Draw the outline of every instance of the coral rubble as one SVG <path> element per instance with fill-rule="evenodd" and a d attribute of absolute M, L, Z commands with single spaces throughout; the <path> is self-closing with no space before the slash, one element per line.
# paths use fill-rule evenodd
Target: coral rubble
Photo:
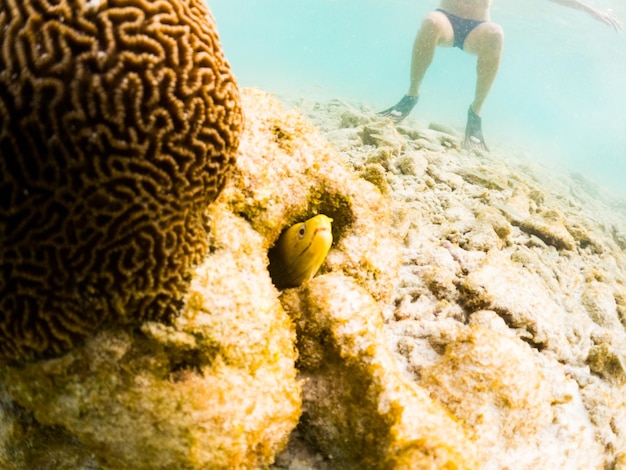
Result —
<path fill-rule="evenodd" d="M 447 468 L 468 469 L 476 468 L 476 449 L 457 421 L 431 398 L 426 390 L 415 385 L 404 373 L 387 344 L 381 312 L 371 296 L 348 277 L 335 272 L 314 279 L 297 291 L 293 290 L 285 294 L 283 304 L 297 324 L 300 372 L 304 378 L 302 430 L 330 459 L 334 468 L 354 469 L 365 468 Z"/>
<path fill-rule="evenodd" d="M 478 469 L 572 468 L 622 468 L 626 443 L 625 359 L 626 355 L 625 312 L 626 259 L 620 234 L 624 232 L 625 204 L 577 175 L 566 175 L 562 169 L 548 170 L 523 155 L 496 147 L 491 153 L 459 151 L 461 133 L 437 125 L 417 126 L 410 119 L 391 132 L 388 122 L 376 119 L 372 110 L 336 100 L 312 106 L 301 98 L 296 104 L 315 122 L 356 171 L 371 176 L 371 165 L 380 165 L 375 180 L 384 182 L 393 201 L 393 226 L 403 240 L 403 259 L 390 313 L 385 316 L 388 339 L 409 377 L 462 423 L 478 451 Z"/>

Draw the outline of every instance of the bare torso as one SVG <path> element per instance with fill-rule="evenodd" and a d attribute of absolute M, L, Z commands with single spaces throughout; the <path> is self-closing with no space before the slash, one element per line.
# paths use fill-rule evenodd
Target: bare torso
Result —
<path fill-rule="evenodd" d="M 481 20 L 490 20 L 489 11 L 491 0 L 441 0 L 440 4 L 440 8 L 454 15 L 465 18 Z"/>

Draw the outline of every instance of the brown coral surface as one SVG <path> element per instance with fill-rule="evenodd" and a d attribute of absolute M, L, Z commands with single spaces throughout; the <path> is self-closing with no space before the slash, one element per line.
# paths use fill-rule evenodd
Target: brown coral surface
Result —
<path fill-rule="evenodd" d="M 221 50 L 214 24 L 202 0 L 142 0 L 62 1 L 8 0 L 0 3 L 0 348 L 0 360 L 60 353 L 101 324 L 167 318 L 177 310 L 185 290 L 189 271 L 206 251 L 206 230 L 201 213 L 220 191 L 234 160 L 242 122 L 237 88 Z"/>

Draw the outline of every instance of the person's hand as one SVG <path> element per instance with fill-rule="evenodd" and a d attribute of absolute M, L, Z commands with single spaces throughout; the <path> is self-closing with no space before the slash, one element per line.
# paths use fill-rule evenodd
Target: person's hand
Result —
<path fill-rule="evenodd" d="M 592 14 L 594 18 L 607 24 L 613 27 L 617 31 L 622 30 L 623 28 L 622 23 L 615 17 L 611 11 L 604 12 L 599 10 L 595 10 Z"/>

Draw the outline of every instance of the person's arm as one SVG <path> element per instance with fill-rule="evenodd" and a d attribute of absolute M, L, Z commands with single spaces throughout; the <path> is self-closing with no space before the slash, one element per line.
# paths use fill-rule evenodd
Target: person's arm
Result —
<path fill-rule="evenodd" d="M 571 8 L 586 12 L 599 21 L 601 21 L 611 26 L 617 30 L 622 30 L 622 23 L 611 13 L 598 10 L 578 0 L 550 0 L 556 3 Z"/>

